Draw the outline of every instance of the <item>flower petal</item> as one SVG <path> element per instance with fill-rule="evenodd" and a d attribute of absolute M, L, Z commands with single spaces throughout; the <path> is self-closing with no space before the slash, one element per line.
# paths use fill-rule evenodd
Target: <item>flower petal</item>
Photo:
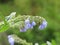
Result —
<path fill-rule="evenodd" d="M 24 28 L 19 30 L 21 31 L 19 32 L 26 32 L 26 29 Z"/>
<path fill-rule="evenodd" d="M 47 27 L 47 21 L 45 20 L 44 19 L 42 23 L 39 27 L 40 30 L 41 28 L 41 30 Z"/>

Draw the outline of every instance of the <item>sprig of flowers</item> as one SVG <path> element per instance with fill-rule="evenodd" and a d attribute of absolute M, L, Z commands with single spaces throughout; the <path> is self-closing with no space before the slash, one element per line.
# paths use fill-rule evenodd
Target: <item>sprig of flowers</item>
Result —
<path fill-rule="evenodd" d="M 9 16 L 5 16 L 7 17 L 5 18 L 8 23 L 10 26 L 10 27 L 14 28 L 12 27 L 17 27 L 18 28 L 19 27 L 20 32 L 25 32 L 30 29 L 33 29 L 34 27 L 34 26 L 38 25 L 38 29 L 41 30 L 42 30 L 47 27 L 47 22 L 43 17 L 37 16 L 24 15 L 17 15 L 19 16 L 15 17 L 16 12 L 12 12 Z M 1 25 L 5 23 L 4 22 L 0 22 Z"/>
<path fill-rule="evenodd" d="M 23 45 L 34 45 L 31 43 L 26 42 L 26 40 L 23 40 L 16 35 L 14 34 L 10 35 L 8 35 L 8 40 L 10 44 L 10 45 L 14 45 L 15 42 Z"/>

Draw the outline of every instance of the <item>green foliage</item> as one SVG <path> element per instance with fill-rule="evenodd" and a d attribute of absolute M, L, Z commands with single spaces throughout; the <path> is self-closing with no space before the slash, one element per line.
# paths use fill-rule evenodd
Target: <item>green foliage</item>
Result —
<path fill-rule="evenodd" d="M 29 14 L 33 13 L 34 12 L 35 15 L 39 15 L 44 17 L 48 22 L 48 26 L 46 30 L 45 28 L 44 31 L 39 31 L 31 30 L 33 31 L 28 31 L 25 33 L 20 33 L 19 31 L 18 33 L 18 29 L 10 29 L 7 31 L 10 32 L 9 34 L 13 33 L 19 35 L 17 36 L 24 38 L 22 39 L 27 39 L 25 40 L 32 42 L 30 41 L 35 42 L 44 42 L 48 40 L 51 41 L 51 39 L 55 39 L 57 41 L 57 44 L 56 43 L 55 41 L 52 41 L 52 44 L 54 45 L 56 45 L 54 44 L 58 45 L 60 44 L 60 13 L 59 9 L 60 11 L 59 5 L 60 7 L 60 1 L 58 0 L 33 0 L 33 2 L 35 2 L 34 6 L 35 5 L 34 7 L 33 5 L 33 10 L 31 5 L 32 3 L 32 0 L 21 0 L 23 1 L 20 0 L 16 1 L 18 0 L 13 0 L 15 1 L 14 5 L 8 4 L 0 4 L 0 9 L 4 16 L 9 15 L 9 13 L 13 12 L 11 11 L 16 11 L 17 13 L 24 14 Z M 1 26 L 2 28 L 0 29 L 3 30 L 5 29 L 1 29 L 4 27 L 6 30 L 7 28 L 8 27 L 9 28 L 8 25 L 6 25 L 6 28 L 5 25 L 5 24 Z M 3 15 L 0 15 L 1 20 L 3 18 L 1 16 Z M 45 45 L 45 43 L 41 44 L 44 45 Z M 16 30 L 17 30 L 16 32 L 15 30 Z M 17 2 L 18 2 L 18 3 L 17 4 Z M 21 3 L 20 4 L 20 2 L 21 2 Z M 24 3 L 24 4 L 23 5 L 23 3 Z M 43 33 L 43 34 L 42 35 L 42 33 Z M 33 12 L 32 12 L 32 11 L 33 11 Z"/>
<path fill-rule="evenodd" d="M 42 45 L 46 45 L 46 43 L 42 43 L 44 44 L 40 44 Z"/>
<path fill-rule="evenodd" d="M 31 43 L 27 42 L 27 41 L 20 38 L 14 34 L 10 35 L 14 38 L 15 42 L 23 45 L 34 45 Z"/>
<path fill-rule="evenodd" d="M 52 45 L 57 45 L 55 40 L 53 40 L 51 41 Z"/>
<path fill-rule="evenodd" d="M 2 25 L 0 25 L 0 32 L 3 32 L 9 29 L 9 25 L 5 19 L 5 18 L 0 12 L 0 18 L 2 19 L 4 24 Z"/>
<path fill-rule="evenodd" d="M 0 31 L 1 32 L 3 32 L 9 29 L 9 25 L 7 24 L 5 24 L 1 26 Z"/>

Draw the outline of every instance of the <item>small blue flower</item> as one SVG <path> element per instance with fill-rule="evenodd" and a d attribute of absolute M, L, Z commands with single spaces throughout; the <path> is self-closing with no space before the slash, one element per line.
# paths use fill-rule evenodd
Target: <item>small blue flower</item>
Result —
<path fill-rule="evenodd" d="M 26 32 L 28 30 L 26 28 L 22 28 L 21 30 L 20 28 L 20 32 Z"/>
<path fill-rule="evenodd" d="M 34 20 L 31 24 L 33 26 L 37 25 L 36 24 Z"/>
<path fill-rule="evenodd" d="M 44 19 L 42 23 L 39 27 L 39 29 L 42 30 L 47 27 L 47 21 L 45 20 Z"/>
<path fill-rule="evenodd" d="M 29 29 L 33 29 L 33 26 L 37 25 L 36 24 L 33 20 L 31 24 L 30 21 L 30 19 L 28 17 L 25 21 L 25 25 L 24 28 L 20 29 L 20 32 L 25 32 Z"/>
<path fill-rule="evenodd" d="M 26 32 L 28 29 L 33 28 L 31 24 L 30 25 L 30 21 L 28 17 L 25 21 L 25 25 L 21 30 L 20 28 L 20 32 Z"/>
<path fill-rule="evenodd" d="M 30 29 L 31 28 L 32 30 L 33 27 L 30 22 L 29 18 L 28 17 L 25 21 L 25 27 L 26 29 Z"/>
<path fill-rule="evenodd" d="M 32 30 L 33 26 L 29 23 L 25 25 L 26 30 L 27 29 L 30 29 L 31 28 Z"/>
<path fill-rule="evenodd" d="M 8 35 L 8 40 L 10 44 L 10 45 L 14 45 L 14 40 L 12 36 L 10 35 Z"/>

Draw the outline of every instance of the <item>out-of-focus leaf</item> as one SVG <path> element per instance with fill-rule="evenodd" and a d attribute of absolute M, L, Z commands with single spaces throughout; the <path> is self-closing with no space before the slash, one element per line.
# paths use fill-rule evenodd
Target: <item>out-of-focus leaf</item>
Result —
<path fill-rule="evenodd" d="M 55 41 L 56 40 L 52 40 L 52 45 L 57 45 Z"/>
<path fill-rule="evenodd" d="M 44 44 L 40 44 L 42 45 L 46 45 L 46 43 L 42 43 Z"/>
<path fill-rule="evenodd" d="M 9 29 L 9 25 L 2 14 L 1 12 L 0 14 L 0 18 L 3 20 L 4 24 L 0 26 L 0 32 L 3 32 Z"/>
<path fill-rule="evenodd" d="M 9 29 L 9 25 L 8 24 L 4 24 L 0 29 L 0 32 L 3 32 Z"/>

